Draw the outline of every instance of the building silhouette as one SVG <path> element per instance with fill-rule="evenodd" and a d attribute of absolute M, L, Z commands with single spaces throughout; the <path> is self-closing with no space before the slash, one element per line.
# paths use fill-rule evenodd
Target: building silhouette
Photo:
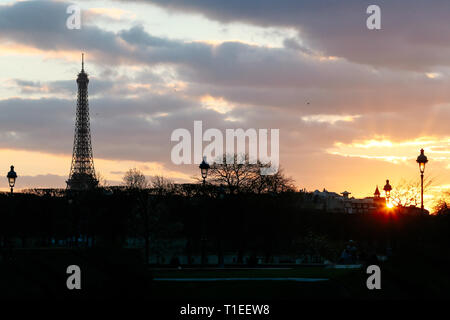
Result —
<path fill-rule="evenodd" d="M 77 81 L 78 89 L 77 99 L 76 118 L 72 160 L 69 178 L 67 182 L 67 188 L 73 190 L 88 190 L 94 188 L 98 185 L 98 181 L 96 177 L 94 166 L 92 147 L 91 140 L 88 95 L 88 85 L 89 81 L 87 73 L 84 70 L 84 53 L 82 56 L 82 67 L 81 71 L 78 75 Z"/>
<path fill-rule="evenodd" d="M 341 192 L 341 194 L 328 191 L 325 188 L 323 191 L 315 190 L 312 194 L 314 205 L 314 209 L 329 212 L 342 212 L 350 214 L 361 213 L 374 213 L 383 211 L 386 206 L 386 198 L 382 197 L 377 185 L 373 197 L 358 198 L 350 197 L 351 193 L 347 191 Z"/>

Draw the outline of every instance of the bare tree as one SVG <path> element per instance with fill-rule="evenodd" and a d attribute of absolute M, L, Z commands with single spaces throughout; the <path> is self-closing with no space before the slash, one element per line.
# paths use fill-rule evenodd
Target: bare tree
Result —
<path fill-rule="evenodd" d="M 148 188 L 148 182 L 144 174 L 140 170 L 133 168 L 128 170 L 125 174 L 123 178 L 123 182 L 126 187 L 130 189 L 132 193 L 136 195 L 138 201 L 138 205 L 142 214 L 144 230 L 143 234 L 145 246 L 144 251 L 146 264 L 149 260 L 150 250 L 150 233 L 149 228 L 150 212 L 149 214 L 150 206 L 150 200 L 147 188 Z"/>
<path fill-rule="evenodd" d="M 447 200 L 440 198 L 436 203 L 433 209 L 434 213 L 437 214 L 446 214 L 450 213 L 450 204 Z"/>
<path fill-rule="evenodd" d="M 296 187 L 292 178 L 285 175 L 283 169 L 279 168 L 278 172 L 272 175 L 261 175 L 260 173 L 255 181 L 253 191 L 257 193 L 273 193 L 292 192 L 296 191 Z"/>
<path fill-rule="evenodd" d="M 437 200 L 433 209 L 434 213 L 437 214 L 450 214 L 450 190 L 447 190 L 442 193 L 440 198 Z"/>
<path fill-rule="evenodd" d="M 128 170 L 125 174 L 123 178 L 123 182 L 125 186 L 131 189 L 145 189 L 148 187 L 148 183 L 147 179 L 143 173 L 139 170 L 135 168 L 133 168 Z"/>
<path fill-rule="evenodd" d="M 223 155 L 222 163 L 215 162 L 211 167 L 209 171 L 210 180 L 215 184 L 224 185 L 228 187 L 231 193 L 237 193 L 250 190 L 258 176 L 258 173 L 260 168 L 258 164 L 249 164 L 248 155 L 239 155 L 236 154 L 232 155 Z"/>
<path fill-rule="evenodd" d="M 410 205 L 417 206 L 420 204 L 421 190 L 421 184 L 418 179 L 410 180 L 409 181 L 402 179 L 397 185 L 393 187 L 390 196 L 391 201 L 397 206 L 405 207 Z M 424 178 L 424 193 L 429 189 L 433 182 L 433 178 Z"/>
<path fill-rule="evenodd" d="M 267 167 L 269 166 L 258 162 L 254 164 L 250 164 L 248 154 L 236 154 L 232 155 L 228 154 L 223 156 L 222 163 L 215 162 L 211 167 L 209 172 L 210 180 L 213 184 L 224 185 L 228 187 L 231 193 L 249 192 L 262 193 L 274 192 L 275 193 L 291 191 L 295 190 L 293 179 L 285 176 L 282 169 L 279 169 L 278 172 L 272 175 L 261 175 L 261 168 Z"/>
<path fill-rule="evenodd" d="M 162 195 L 173 192 L 175 188 L 175 184 L 172 180 L 159 175 L 158 175 L 151 177 L 150 184 L 151 188 L 155 190 L 158 194 Z"/>
<path fill-rule="evenodd" d="M 98 181 L 98 186 L 100 187 L 104 187 L 108 186 L 108 183 L 105 177 L 98 171 L 96 173 L 96 177 Z"/>

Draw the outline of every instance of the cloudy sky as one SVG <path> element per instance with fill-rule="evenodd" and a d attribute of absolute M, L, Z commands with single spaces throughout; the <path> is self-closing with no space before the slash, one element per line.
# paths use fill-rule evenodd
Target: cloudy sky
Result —
<path fill-rule="evenodd" d="M 430 160 L 425 173 L 434 177 L 434 191 L 450 187 L 450 6 L 450 1 L 403 0 L 373 1 L 226 0 L 76 1 L 20 1 L 0 0 L 0 164 L 5 174 L 13 163 L 19 175 L 17 187 L 63 187 L 69 173 L 73 140 L 76 97 L 76 77 L 80 69 L 80 52 L 86 52 L 86 70 L 90 77 L 91 128 L 96 169 L 112 184 L 120 183 L 123 172 L 135 166 L 149 175 L 161 174 L 181 182 L 190 180 L 199 171 L 195 165 L 173 165 L 169 156 L 175 144 L 169 139 L 173 129 L 184 128 L 193 131 L 194 120 L 203 120 L 203 128 L 276 128 L 280 129 L 280 163 L 300 187 L 309 190 L 326 189 L 338 192 L 346 190 L 358 197 L 372 195 L 376 185 L 383 186 L 386 179 L 390 179 L 394 187 L 403 179 L 410 180 L 419 178 L 415 159 L 423 146 Z M 72 4 L 80 5 L 82 11 L 81 30 L 70 30 L 66 27 L 67 7 Z M 381 30 L 368 30 L 366 9 L 372 3 L 381 7 Z M 6 179 L 0 179 L 0 188 L 6 188 Z"/>

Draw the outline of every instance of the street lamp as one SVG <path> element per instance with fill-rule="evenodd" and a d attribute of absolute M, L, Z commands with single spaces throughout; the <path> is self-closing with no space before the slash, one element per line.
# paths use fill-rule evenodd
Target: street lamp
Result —
<path fill-rule="evenodd" d="M 210 170 L 210 166 L 206 161 L 206 157 L 203 157 L 203 160 L 199 167 L 201 169 L 201 173 L 203 180 L 203 185 L 205 185 L 205 183 L 208 173 L 209 168 Z"/>
<path fill-rule="evenodd" d="M 386 184 L 383 189 L 385 191 L 386 195 L 386 203 L 388 207 L 390 204 L 390 193 L 392 189 L 392 187 L 389 183 L 389 180 L 386 180 Z"/>
<path fill-rule="evenodd" d="M 419 165 L 419 169 L 421 174 L 421 208 L 422 214 L 424 213 L 423 194 L 423 181 L 424 177 L 425 165 L 428 161 L 427 157 L 424 154 L 424 149 L 421 149 L 420 151 L 420 155 L 418 156 L 416 161 Z"/>
<path fill-rule="evenodd" d="M 205 209 L 203 209 L 202 212 L 202 225 L 201 246 L 201 263 L 204 267 L 205 266 L 207 262 L 206 251 L 206 241 L 207 241 L 205 229 L 206 229 L 205 216 Z M 210 166 L 206 161 L 206 157 L 203 157 L 203 160 L 199 167 L 201 171 L 201 175 L 203 179 L 203 188 L 205 188 L 206 180 Z"/>
<path fill-rule="evenodd" d="M 13 194 L 13 188 L 14 188 L 17 177 L 17 175 L 15 171 L 14 170 L 14 166 L 11 165 L 10 170 L 7 175 L 8 182 L 11 189 L 11 194 Z"/>

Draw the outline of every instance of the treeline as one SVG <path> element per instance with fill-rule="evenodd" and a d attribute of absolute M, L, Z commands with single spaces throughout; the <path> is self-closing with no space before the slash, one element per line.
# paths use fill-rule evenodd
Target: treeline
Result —
<path fill-rule="evenodd" d="M 39 190 L 24 194 L 0 194 L 0 244 L 5 247 L 10 239 L 17 239 L 15 246 L 32 247 L 46 247 L 56 245 L 62 239 L 66 246 L 123 247 L 127 238 L 146 239 L 144 247 L 148 256 L 151 242 L 162 240 L 174 241 L 182 238 L 186 244 L 184 250 L 187 255 L 199 254 L 202 246 L 202 239 L 206 239 L 207 253 L 222 255 L 226 252 L 236 253 L 240 259 L 245 254 L 264 256 L 269 261 L 271 256 L 277 254 L 303 254 L 318 255 L 336 260 L 348 240 L 353 240 L 362 245 L 376 250 L 390 247 L 394 250 L 407 247 L 412 248 L 431 244 L 432 250 L 444 250 L 447 255 L 450 242 L 450 216 L 398 216 L 381 213 L 369 214 L 352 214 L 327 213 L 305 208 L 304 203 L 310 200 L 305 192 L 289 192 L 258 194 L 230 193 L 220 186 L 179 185 L 170 190 L 142 189 L 121 187 L 100 189 L 91 192 L 77 193 L 67 193 L 60 190 Z"/>

